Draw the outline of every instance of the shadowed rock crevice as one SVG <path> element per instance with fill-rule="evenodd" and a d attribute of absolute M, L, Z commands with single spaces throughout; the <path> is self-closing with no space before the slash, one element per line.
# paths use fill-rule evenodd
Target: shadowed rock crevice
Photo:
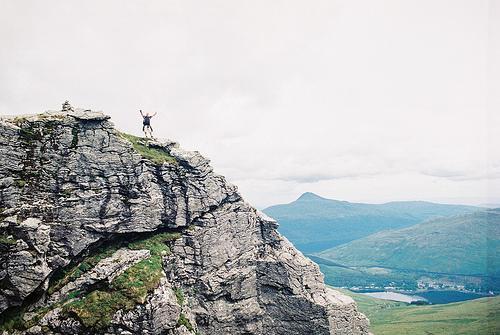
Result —
<path fill-rule="evenodd" d="M 243 200 L 235 187 L 213 172 L 208 160 L 196 152 L 184 151 L 173 141 L 144 139 L 117 132 L 106 115 L 86 110 L 67 109 L 63 112 L 48 112 L 43 114 L 0 118 L 0 261 L 0 300 L 1 330 L 20 334 L 327 334 L 367 334 L 368 322 L 353 303 L 334 298 L 326 289 L 318 267 L 302 255 L 276 231 L 277 223 L 256 210 Z"/>

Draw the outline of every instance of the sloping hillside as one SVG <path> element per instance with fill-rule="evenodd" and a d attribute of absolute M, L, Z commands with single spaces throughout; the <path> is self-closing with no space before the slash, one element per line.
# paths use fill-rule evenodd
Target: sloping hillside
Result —
<path fill-rule="evenodd" d="M 350 296 L 357 302 L 359 309 L 369 317 L 371 331 L 376 335 L 398 335 L 402 334 L 413 335 L 429 334 L 440 335 L 459 334 L 466 335 L 472 334 L 483 335 L 500 334 L 500 319 L 496 316 L 500 315 L 500 297 L 483 298 L 470 301 L 440 305 L 415 306 L 397 302 L 393 302 L 374 298 L 344 290 L 338 290 Z"/>
<path fill-rule="evenodd" d="M 500 272 L 500 209 L 493 209 L 445 218 L 434 219 L 411 227 L 397 230 L 380 232 L 356 241 L 321 252 L 319 257 L 350 267 L 380 267 L 453 274 L 498 276 Z"/>
<path fill-rule="evenodd" d="M 295 201 L 288 204 L 272 206 L 263 211 L 277 220 L 280 224 L 279 231 L 292 241 L 297 248 L 303 252 L 308 253 L 317 252 L 364 237 L 382 230 L 403 228 L 416 224 L 428 219 L 472 212 L 482 209 L 474 206 L 447 205 L 424 202 L 392 202 L 384 204 L 373 204 L 353 203 L 323 198 L 312 193 L 305 193 Z"/>

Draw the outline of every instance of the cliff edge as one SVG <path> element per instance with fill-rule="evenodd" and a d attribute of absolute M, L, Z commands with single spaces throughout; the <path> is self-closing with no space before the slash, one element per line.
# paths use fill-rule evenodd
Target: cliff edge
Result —
<path fill-rule="evenodd" d="M 329 334 L 368 334 L 368 319 L 358 312 L 354 302 L 336 291 L 327 291 L 318 267 L 299 252 L 276 231 L 277 223 L 245 202 L 235 187 L 213 172 L 208 160 L 196 152 L 183 151 L 175 142 L 164 140 L 148 140 L 121 133 L 115 129 L 107 116 L 101 113 L 78 109 L 32 115 L 0 118 L 0 330 L 10 334 Z"/>

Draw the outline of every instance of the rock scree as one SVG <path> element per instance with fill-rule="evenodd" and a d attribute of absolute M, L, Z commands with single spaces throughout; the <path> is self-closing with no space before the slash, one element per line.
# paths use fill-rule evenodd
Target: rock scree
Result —
<path fill-rule="evenodd" d="M 213 172 L 208 160 L 197 152 L 184 151 L 174 141 L 145 139 L 118 132 L 105 114 L 76 108 L 33 115 L 0 116 L 0 334 L 317 334 L 368 334 L 368 321 L 351 299 L 325 287 L 319 267 L 305 257 L 277 232 L 277 223 L 245 202 L 235 187 Z"/>

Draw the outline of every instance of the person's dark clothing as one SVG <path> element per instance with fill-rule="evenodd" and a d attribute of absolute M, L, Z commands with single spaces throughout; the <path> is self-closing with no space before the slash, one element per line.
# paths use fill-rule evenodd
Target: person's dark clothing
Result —
<path fill-rule="evenodd" d="M 152 133 L 153 130 L 151 126 L 150 119 L 151 121 L 152 116 L 143 116 L 143 133 L 147 127 L 148 128 L 149 128 Z"/>
<path fill-rule="evenodd" d="M 150 125 L 150 121 L 152 117 L 153 116 L 143 116 L 143 125 L 151 126 Z"/>

